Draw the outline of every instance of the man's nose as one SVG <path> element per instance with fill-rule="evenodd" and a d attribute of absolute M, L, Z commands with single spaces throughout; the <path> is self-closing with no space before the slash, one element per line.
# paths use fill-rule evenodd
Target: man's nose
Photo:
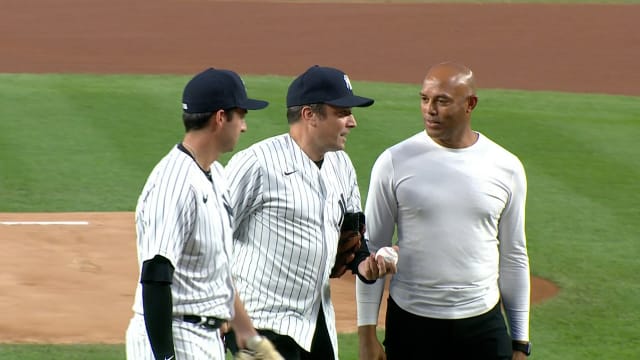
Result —
<path fill-rule="evenodd" d="M 347 124 L 346 122 L 347 127 L 353 128 L 357 126 L 357 122 L 354 115 L 352 113 L 347 120 Z"/>

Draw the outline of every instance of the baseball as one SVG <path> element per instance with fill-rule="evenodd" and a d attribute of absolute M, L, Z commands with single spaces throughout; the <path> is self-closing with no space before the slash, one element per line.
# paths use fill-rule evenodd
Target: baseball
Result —
<path fill-rule="evenodd" d="M 390 247 L 381 247 L 376 253 L 376 259 L 378 255 L 383 256 L 386 262 L 392 262 L 393 264 L 397 264 L 398 259 L 398 255 L 394 248 Z"/>

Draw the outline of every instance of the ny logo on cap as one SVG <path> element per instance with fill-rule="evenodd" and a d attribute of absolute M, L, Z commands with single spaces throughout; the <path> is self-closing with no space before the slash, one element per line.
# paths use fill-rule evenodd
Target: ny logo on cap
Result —
<path fill-rule="evenodd" d="M 350 82 L 349 77 L 345 74 L 343 77 L 347 88 L 350 90 L 352 90 L 352 86 Z"/>

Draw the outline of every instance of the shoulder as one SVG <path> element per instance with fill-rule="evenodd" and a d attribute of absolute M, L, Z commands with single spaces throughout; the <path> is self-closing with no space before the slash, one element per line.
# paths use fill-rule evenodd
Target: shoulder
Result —
<path fill-rule="evenodd" d="M 522 166 L 522 163 L 518 156 L 512 152 L 483 134 L 479 132 L 479 141 L 483 141 L 483 148 L 493 156 L 508 165 L 520 167 Z"/>
<path fill-rule="evenodd" d="M 231 157 L 225 168 L 225 172 L 230 176 L 234 176 L 240 174 L 244 176 L 245 173 L 259 173 L 268 171 L 280 162 L 279 159 L 283 156 L 282 154 L 288 152 L 286 149 L 288 145 L 288 136 L 284 134 L 262 140 L 253 144 L 247 148 L 239 151 Z"/>
<path fill-rule="evenodd" d="M 342 150 L 338 150 L 340 151 L 336 151 L 328 152 L 325 156 L 325 158 L 344 163 L 348 163 L 351 164 L 351 161 L 352 162 L 348 153 Z"/>
<path fill-rule="evenodd" d="M 251 156 L 259 158 L 270 158 L 271 155 L 286 151 L 286 149 L 290 147 L 290 137 L 286 134 L 282 134 L 259 141 L 253 144 L 247 148 L 236 153 L 232 158 L 238 156 L 244 156 L 246 157 Z"/>
<path fill-rule="evenodd" d="M 423 131 L 421 131 L 387 148 L 381 153 L 379 155 L 377 161 L 380 162 L 395 162 L 410 159 L 417 153 L 421 154 L 428 150 L 430 142 L 427 134 Z"/>
<path fill-rule="evenodd" d="M 281 148 L 289 147 L 289 144 L 292 139 L 288 134 L 282 134 L 264 139 L 255 143 L 248 148 L 251 149 L 263 149 L 272 151 Z"/>
<path fill-rule="evenodd" d="M 174 147 L 170 152 L 165 155 L 155 166 L 148 177 L 143 191 L 149 193 L 155 193 L 159 196 L 164 198 L 171 202 L 184 197 L 188 196 L 197 188 L 201 187 L 202 170 L 196 164 L 192 158 L 178 149 Z M 184 189 L 186 191 L 168 191 L 168 189 L 173 189 L 177 187 Z"/>
<path fill-rule="evenodd" d="M 211 165 L 211 172 L 213 176 L 222 176 L 224 172 L 224 168 L 222 164 L 220 162 L 216 161 Z"/>
<path fill-rule="evenodd" d="M 153 171 L 156 174 L 161 173 L 164 178 L 184 178 L 189 179 L 193 172 L 200 169 L 199 168 L 191 157 L 180 150 L 176 147 L 174 147 L 158 162 Z"/>
<path fill-rule="evenodd" d="M 342 172 L 356 172 L 352 161 L 349 155 L 345 151 L 339 150 L 341 151 L 337 151 L 329 152 L 325 154 L 325 164 L 322 166 L 327 166 L 327 164 L 330 164 L 337 169 Z"/>
<path fill-rule="evenodd" d="M 429 139 L 427 134 L 423 131 L 420 132 L 409 137 L 387 148 L 390 153 L 395 155 L 398 154 L 402 154 L 412 149 L 419 148 L 424 149 L 429 143 Z"/>

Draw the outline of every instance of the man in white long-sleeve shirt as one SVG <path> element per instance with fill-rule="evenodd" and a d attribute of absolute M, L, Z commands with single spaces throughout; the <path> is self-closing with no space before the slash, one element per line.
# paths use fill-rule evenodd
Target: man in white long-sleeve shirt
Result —
<path fill-rule="evenodd" d="M 370 286 L 357 282 L 358 319 L 360 346 L 360 359 L 525 359 L 530 352 L 529 333 L 530 282 L 525 230 L 526 178 L 524 168 L 516 156 L 471 128 L 471 114 L 478 101 L 473 73 L 465 66 L 454 63 L 441 63 L 428 70 L 420 94 L 425 130 L 383 152 L 373 166 L 365 211 L 370 251 L 391 245 L 396 226 L 399 251 L 397 270 L 391 281 L 387 308 L 384 350 L 375 333 L 384 280 Z M 507 316 L 506 323 L 501 311 L 501 303 Z"/>

